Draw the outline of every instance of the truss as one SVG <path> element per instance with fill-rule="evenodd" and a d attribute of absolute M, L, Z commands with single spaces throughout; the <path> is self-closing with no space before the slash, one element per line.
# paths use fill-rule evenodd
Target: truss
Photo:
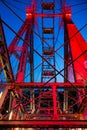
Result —
<path fill-rule="evenodd" d="M 87 44 L 80 32 L 77 28 L 73 22 L 71 18 L 71 8 L 64 4 L 63 6 L 62 13 L 58 14 L 55 13 L 55 1 L 48 2 L 43 0 L 41 5 L 42 9 L 42 13 L 35 13 L 35 7 L 34 2 L 31 7 L 26 7 L 26 19 L 21 27 L 17 33 L 11 29 L 9 25 L 7 25 L 1 18 L 0 23 L 0 67 L 3 71 L 3 73 L 6 79 L 6 82 L 0 82 L 0 90 L 2 91 L 0 97 L 0 126 L 1 128 L 5 127 L 9 130 L 10 128 L 16 130 L 17 127 L 26 128 L 35 128 L 33 129 L 42 128 L 83 128 L 87 128 Z M 55 27 L 54 23 L 55 21 L 55 17 L 58 18 L 60 17 L 62 19 L 64 28 L 64 44 L 62 45 L 64 48 L 64 58 L 58 52 L 59 48 L 55 50 L 54 37 L 55 39 Z M 39 37 L 42 41 L 42 55 L 34 48 L 34 27 L 35 21 L 38 17 L 42 18 L 42 36 Z M 41 73 L 41 82 L 34 82 L 34 59 L 34 53 L 40 57 L 42 61 L 36 68 L 42 64 Z M 13 31 L 16 35 L 12 41 L 8 48 L 7 47 L 5 38 L 2 24 L 6 25 L 9 28 Z M 55 59 L 55 55 L 59 56 L 63 60 L 64 68 L 59 71 L 56 66 Z M 17 71 L 14 76 L 14 70 L 16 70 L 12 68 L 11 60 L 10 58 L 13 54 L 18 63 L 17 66 Z M 26 66 L 29 65 L 29 70 L 30 78 L 28 82 L 25 82 L 24 77 L 25 79 Z M 59 75 L 63 78 L 64 82 L 58 82 L 57 77 Z M 48 27 L 47 23 L 48 19 L 51 23 Z M 1 70 L 0 75 L 2 78 L 2 72 Z M 23 42 L 20 45 L 20 39 Z"/>

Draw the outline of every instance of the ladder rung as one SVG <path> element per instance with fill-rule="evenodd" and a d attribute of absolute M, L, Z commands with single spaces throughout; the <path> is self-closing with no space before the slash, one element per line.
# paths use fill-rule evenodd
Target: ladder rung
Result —
<path fill-rule="evenodd" d="M 43 51 L 44 55 L 52 55 L 53 53 L 53 49 L 46 49 Z"/>
<path fill-rule="evenodd" d="M 53 76 L 54 75 L 54 71 L 49 71 L 45 70 L 47 71 L 43 71 L 43 75 L 46 76 Z"/>
<path fill-rule="evenodd" d="M 54 8 L 54 3 L 50 2 L 48 3 L 42 3 L 42 8 L 45 10 L 53 10 Z"/>
<path fill-rule="evenodd" d="M 52 34 L 54 31 L 54 29 L 52 28 L 43 28 L 43 33 L 48 34 Z"/>

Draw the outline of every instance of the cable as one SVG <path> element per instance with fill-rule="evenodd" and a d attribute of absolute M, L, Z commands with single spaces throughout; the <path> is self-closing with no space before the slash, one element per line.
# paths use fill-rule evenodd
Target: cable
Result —
<path fill-rule="evenodd" d="M 87 8 L 86 8 L 79 10 L 73 13 L 73 15 L 75 15 L 79 13 L 83 13 L 82 12 L 87 10 Z"/>
<path fill-rule="evenodd" d="M 57 36 L 55 41 L 55 45 L 58 43 L 56 42 L 60 40 L 58 40 L 61 27 L 61 22 L 62 22 L 59 18 L 59 26 Z"/>
<path fill-rule="evenodd" d="M 12 10 L 8 5 L 4 3 L 6 7 L 7 7 L 19 18 L 20 18 L 20 20 L 24 23 L 23 19 L 22 19 Z M 36 35 L 40 37 L 41 40 L 41 37 L 35 32 L 34 32 Z M 62 44 L 60 48 L 56 49 L 58 50 L 65 44 Z M 83 26 L 83 28 L 84 28 L 84 27 Z M 82 29 L 81 28 L 81 30 L 82 30 Z M 80 30 L 79 29 L 79 31 L 80 31 Z"/>
<path fill-rule="evenodd" d="M 69 5 L 69 7 L 73 7 L 83 5 L 87 4 L 87 2 L 82 2 L 80 3 Z M 55 10 L 58 10 L 63 9 L 61 8 L 57 9 Z"/>
<path fill-rule="evenodd" d="M 83 2 L 75 4 L 71 5 L 68 6 L 73 7 L 78 6 L 83 4 L 87 4 L 87 2 Z M 26 3 L 22 1 L 18 0 L 14 0 L 12 1 L 17 2 L 21 4 L 28 5 L 30 3 Z M 61 10 L 63 8 L 58 8 L 60 9 L 54 9 L 57 10 Z M 41 7 L 38 7 L 38 9 L 41 9 Z M 1 0 L 1 1 L 2 1 L 3 0 Z M 42 3 L 42 2 L 41 1 L 41 3 Z"/>
<path fill-rule="evenodd" d="M 53 68 L 55 67 L 51 65 L 47 60 L 48 59 L 46 59 L 39 54 L 34 48 L 33 51 L 37 53 L 42 59 L 43 57 L 43 60 L 47 62 L 56 72 L 57 70 L 57 76 L 59 74 L 64 78 L 73 86 L 73 85 L 69 80 L 64 77 L 65 76 L 61 74 L 61 71 L 59 71 L 55 68 Z M 4 24 L 12 31 L 17 35 L 17 34 L 9 25 L 4 22 L 6 21 L 1 20 L 3 24 Z M 19 35 L 18 38 L 19 36 L 22 41 L 23 41 L 25 40 L 21 37 Z M 55 76 L 51 78 L 51 80 L 56 76 L 55 74 Z M 47 81 L 45 84 L 47 84 L 49 82 Z M 26 41 L 26 44 L 28 44 L 28 47 L 29 45 Z"/>
<path fill-rule="evenodd" d="M 71 5 L 69 6 L 72 7 L 73 7 L 85 4 L 87 4 L 87 1 L 79 3 Z"/>
<path fill-rule="evenodd" d="M 48 64 L 54 68 L 58 73 L 65 78 L 60 72 L 57 71 L 59 70 L 56 70 L 56 68 L 55 68 L 44 58 L 43 58 Z M 35 49 L 34 51 L 42 58 L 42 57 Z M 14 31 L 17 36 L 17 33 L 11 28 L 9 29 L 13 30 L 13 33 Z M 85 27 L 86 26 L 87 26 L 87 25 L 85 25 L 81 28 L 81 29 Z M 8 26 L 4 21 L 3 20 L 4 24 Z M 62 45 L 63 47 L 66 42 L 67 44 L 67 41 Z M 75 34 L 76 35 L 78 32 L 75 33 Z M 60 48 L 61 48 L 60 46 L 57 50 Z M 74 36 L 75 35 L 71 36 L 74 37 Z M 69 83 L 71 84 L 70 81 Z M 35 32 L 34 31 L 34 33 L 35 33 Z M 55 54 L 55 51 L 54 52 Z"/>
<path fill-rule="evenodd" d="M 68 64 L 66 68 L 63 68 L 61 71 L 60 69 L 60 74 L 63 70 L 64 72 L 64 69 L 65 69 L 73 63 L 82 56 L 86 53 L 87 53 L 87 50 L 86 50 L 82 53 L 80 53 L 82 54 L 78 56 L 78 57 Z M 59 75 L 59 73 L 58 73 L 49 80 L 45 83 L 44 82 L 44 86 L 52 80 L 55 76 Z M 72 87 L 76 88 L 78 90 L 75 86 Z"/>
<path fill-rule="evenodd" d="M 6 3 L 17 9 L 19 11 L 25 13 L 25 11 L 14 5 L 10 2 L 6 1 Z"/>
<path fill-rule="evenodd" d="M 87 24 L 85 25 L 73 35 L 70 39 L 70 40 L 80 32 L 83 28 L 87 26 Z M 55 52 L 52 52 L 58 54 L 58 56 L 66 62 L 68 65 L 67 61 L 65 61 L 65 60 L 61 55 L 56 52 L 60 49 L 60 47 L 56 50 L 53 51 Z M 44 42 L 50 47 L 47 42 L 43 40 L 40 36 L 41 35 L 38 35 L 35 31 L 34 33 L 40 37 L 43 41 Z M 64 45 L 63 46 L 68 43 L 69 40 L 65 41 Z M 78 73 L 81 75 L 79 71 Z"/>
<path fill-rule="evenodd" d="M 14 10 L 13 10 L 2 0 L 1 1 L 13 14 L 15 14 L 15 16 L 17 16 L 23 23 L 24 21 L 20 16 L 16 14 Z"/>
<path fill-rule="evenodd" d="M 30 4 L 19 0 L 14 0 L 12 1 L 17 2 L 21 4 L 27 5 Z"/>
<path fill-rule="evenodd" d="M 10 7 L 6 4 L 5 3 L 5 2 L 2 3 L 6 5 L 5 6 L 9 8 L 13 13 L 14 14 L 19 18 L 20 18 L 21 21 L 21 19 Z M 24 22 L 23 19 L 22 22 Z M 41 37 L 40 39 L 42 39 Z M 34 33 L 35 33 L 35 32 L 34 31 Z M 37 33 L 36 34 L 37 36 Z M 40 36 L 39 35 L 39 37 L 40 37 Z"/>
<path fill-rule="evenodd" d="M 82 3 L 72 4 L 74 5 L 69 5 L 69 7 L 73 7 L 78 6 L 84 4 L 82 5 L 87 4 L 87 2 L 80 2 Z M 58 10 L 62 11 L 60 10 L 63 8 L 59 8 L 57 9 L 56 7 L 55 11 Z M 39 7 L 39 9 L 40 9 L 40 8 Z"/>

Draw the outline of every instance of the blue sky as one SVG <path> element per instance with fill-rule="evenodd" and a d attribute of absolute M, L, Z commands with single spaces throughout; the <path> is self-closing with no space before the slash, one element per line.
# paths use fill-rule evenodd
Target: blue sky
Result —
<path fill-rule="evenodd" d="M 66 0 L 67 5 L 71 6 L 72 10 L 72 19 L 74 23 L 77 27 L 79 30 L 83 25 L 87 24 L 87 3 L 85 3 L 87 0 L 78 0 L 80 1 L 72 0 Z M 21 26 L 23 24 L 21 20 L 16 16 L 0 1 L 0 14 L 2 19 L 13 29 L 17 32 Z M 24 20 L 26 19 L 25 13 L 27 12 L 25 10 L 26 6 L 29 6 L 31 2 L 31 0 L 25 0 L 27 1 L 19 0 L 4 0 L 5 2 L 18 16 Z M 55 45 L 55 49 L 57 49 L 62 43 L 63 45 L 63 26 L 61 27 L 60 32 L 58 38 L 57 36 L 59 28 L 59 21 L 62 19 L 55 18 L 55 38 L 56 40 Z M 7 46 L 9 46 L 11 42 L 15 35 L 14 33 L 5 26 L 3 25 L 4 26 L 4 30 L 7 44 Z M 42 49 L 41 40 L 38 36 L 34 35 L 34 48 L 37 49 L 38 52 L 42 53 L 41 50 Z M 58 70 L 64 69 L 63 68 L 63 60 L 56 55 L 56 66 Z M 41 18 L 36 19 L 38 26 L 35 27 L 34 30 L 36 32 L 41 36 L 41 26 L 42 28 L 41 22 Z M 35 80 L 36 82 L 40 81 L 41 73 L 41 65 L 39 68 L 35 70 Z M 42 60 L 38 55 L 34 54 L 34 60 L 35 58 L 34 67 L 36 67 Z M 56 1 L 55 12 L 57 13 L 61 13 L 60 2 L 59 0 L 54 0 Z M 87 42 L 87 27 L 80 31 Z M 40 0 L 38 0 L 37 5 L 37 7 L 36 12 L 41 13 L 41 9 Z M 14 57 L 13 55 L 12 65 L 14 70 L 14 68 L 17 62 L 15 58 L 15 61 L 13 65 Z M 62 57 L 63 55 L 63 48 L 61 48 L 58 52 Z M 57 79 L 57 81 L 63 81 L 63 78 L 60 76 L 58 76 Z M 27 70 L 29 70 L 29 65 L 27 65 Z M 25 81 L 26 81 L 30 78 L 28 77 L 27 77 Z M 25 78 L 27 74 L 28 75 L 29 72 L 25 74 Z M 16 74 L 16 70 L 15 68 L 15 72 L 14 76 Z M 49 1 L 51 0 L 47 0 Z M 29 5 L 28 4 L 29 2 Z"/>

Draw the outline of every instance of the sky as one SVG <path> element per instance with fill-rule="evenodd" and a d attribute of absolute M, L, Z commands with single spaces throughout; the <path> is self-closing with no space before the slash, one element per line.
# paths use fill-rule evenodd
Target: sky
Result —
<path fill-rule="evenodd" d="M 2 0 L 0 2 L 0 15 L 3 20 L 16 32 L 19 30 L 23 23 L 18 17 L 25 21 L 26 17 L 26 7 L 31 5 L 32 1 L 30 0 L 22 1 L 24 0 Z M 66 0 L 66 4 L 70 6 L 72 10 L 72 19 L 77 28 L 79 29 L 86 24 L 87 24 L 87 0 Z M 63 31 L 64 33 L 63 24 L 60 28 L 60 25 L 59 27 L 61 19 L 59 18 L 55 18 L 54 26 L 55 28 L 55 50 L 59 47 L 64 43 L 64 38 Z M 12 40 L 15 36 L 15 35 L 9 28 L 4 25 L 3 24 L 7 46 L 9 46 Z M 42 53 L 42 42 L 40 38 L 36 35 L 34 33 L 34 47 L 41 55 Z M 41 36 L 42 34 L 42 25 L 41 18 L 37 18 L 35 22 L 35 24 L 34 31 Z M 34 81 L 36 82 L 40 82 L 41 78 L 41 70 L 42 66 L 39 66 L 34 72 Z M 55 53 L 56 59 L 56 67 L 59 71 L 64 68 L 64 61 L 59 57 Z M 14 66 L 18 65 L 18 62 L 16 58 L 12 55 L 10 60 L 11 60 L 12 69 L 13 69 L 14 76 L 16 76 L 17 70 L 18 69 Z M 60 6 L 60 0 L 55 0 L 55 13 L 61 13 L 62 10 Z M 42 60 L 37 54 L 34 54 L 34 68 L 40 64 Z M 36 10 L 37 13 L 41 13 L 41 0 L 36 0 L 35 2 L 37 3 Z M 81 32 L 81 33 L 86 41 L 87 41 L 87 27 L 85 27 Z M 28 81 L 30 77 L 29 76 L 29 63 L 26 68 L 25 81 Z M 65 48 L 61 48 L 58 52 L 62 57 L 64 56 L 64 52 L 63 49 Z M 57 81 L 63 81 L 63 77 L 59 76 L 57 76 Z M 1 75 L 0 79 L 4 81 L 5 77 Z M 51 1 L 53 0 L 49 0 L 47 1 Z M 5 2 L 3 3 L 2 1 L 3 1 Z M 58 34 L 59 31 L 59 36 Z M 11 10 L 12 8 L 12 12 Z M 14 13 L 15 11 L 15 15 Z M 62 73 L 63 75 L 63 72 Z"/>

